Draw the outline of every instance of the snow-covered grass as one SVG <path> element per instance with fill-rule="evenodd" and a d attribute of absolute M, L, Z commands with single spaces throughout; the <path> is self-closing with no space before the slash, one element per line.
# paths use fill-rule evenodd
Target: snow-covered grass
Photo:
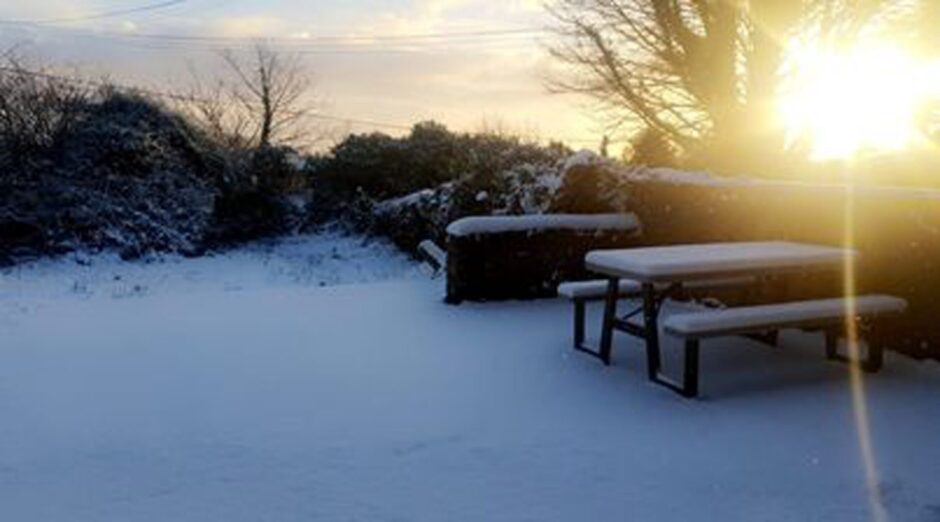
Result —
<path fill-rule="evenodd" d="M 618 337 L 615 366 L 607 368 L 570 350 L 570 308 L 560 301 L 443 305 L 441 282 L 414 277 L 414 266 L 376 245 L 350 260 L 375 268 L 364 281 L 403 275 L 409 280 L 319 287 L 317 270 L 283 260 L 304 258 L 313 246 L 289 242 L 276 249 L 250 249 L 204 265 L 181 261 L 136 270 L 167 274 L 152 291 L 132 300 L 113 298 L 109 284 L 94 277 L 91 296 L 79 300 L 55 281 L 68 282 L 73 267 L 46 265 L 30 287 L 32 268 L 18 273 L 19 289 L 2 297 L 24 306 L 0 322 L 0 508 L 3 520 L 56 521 L 302 521 L 319 520 L 487 521 L 662 520 L 862 521 L 871 519 L 846 370 L 823 359 L 821 340 L 805 334 L 785 335 L 780 349 L 767 349 L 746 341 L 713 341 L 703 345 L 703 400 L 690 402 L 647 382 L 639 345 Z M 929 522 L 940 519 L 940 444 L 940 366 L 888 354 L 885 371 L 865 380 L 880 495 L 893 520 Z M 200 266 L 198 292 L 186 291 L 185 266 Z M 331 261 L 316 265 L 331 273 Z"/>
<path fill-rule="evenodd" d="M 237 291 L 271 287 L 305 286 L 332 286 L 344 284 L 397 280 L 419 277 L 422 273 L 414 263 L 387 241 L 348 234 L 338 229 L 327 229 L 319 233 L 260 242 L 231 251 L 190 259 L 177 256 L 163 256 L 144 261 L 123 262 L 114 254 L 90 255 L 79 253 L 52 260 L 47 259 L 0 270 L 0 303 L 14 301 L 20 298 L 100 297 L 123 298 L 170 292 L 175 294 L 217 290 Z"/>

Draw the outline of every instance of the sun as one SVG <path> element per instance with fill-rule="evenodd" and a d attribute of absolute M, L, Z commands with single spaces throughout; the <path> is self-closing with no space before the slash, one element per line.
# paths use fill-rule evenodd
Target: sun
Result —
<path fill-rule="evenodd" d="M 783 86 L 778 105 L 778 111 L 790 144 L 801 142 L 810 144 L 812 159 L 827 160 L 847 158 L 864 151 L 878 153 L 902 150 L 914 144 L 919 136 L 917 121 L 918 111 L 924 101 L 940 92 L 940 77 L 935 66 L 916 59 L 913 54 L 887 41 L 857 46 L 848 50 L 836 51 L 798 45 L 791 45 L 783 72 Z"/>

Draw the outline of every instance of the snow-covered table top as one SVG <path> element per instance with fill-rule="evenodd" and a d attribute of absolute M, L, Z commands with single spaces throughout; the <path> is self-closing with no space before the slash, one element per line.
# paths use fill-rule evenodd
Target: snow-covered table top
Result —
<path fill-rule="evenodd" d="M 847 256 L 856 256 L 858 252 L 836 247 L 778 241 L 776 242 L 754 242 L 720 243 L 593 251 L 586 256 L 586 265 L 589 270 L 605 275 L 633 279 L 646 282 L 673 282 L 804 269 L 818 270 L 841 267 Z"/>

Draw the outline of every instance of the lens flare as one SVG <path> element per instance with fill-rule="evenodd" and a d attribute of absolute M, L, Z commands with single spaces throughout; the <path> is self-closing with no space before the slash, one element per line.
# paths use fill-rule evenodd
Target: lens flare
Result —
<path fill-rule="evenodd" d="M 847 158 L 862 151 L 883 152 L 897 151 L 915 144 L 920 134 L 917 123 L 919 109 L 926 100 L 940 93 L 940 75 L 935 64 L 920 61 L 900 47 L 885 42 L 859 45 L 851 49 L 838 51 L 795 43 L 791 45 L 784 68 L 778 107 L 779 118 L 787 133 L 789 143 L 809 142 L 812 159 L 825 160 Z"/>
<path fill-rule="evenodd" d="M 848 353 L 851 397 L 861 459 L 865 475 L 865 480 L 873 522 L 887 522 L 888 518 L 881 496 L 879 476 L 871 432 L 861 360 L 860 339 L 857 321 L 857 305 L 855 297 L 857 293 L 856 256 L 851 253 L 855 251 L 855 193 L 854 184 L 846 168 L 844 215 L 844 236 L 843 241 L 847 254 L 844 259 L 843 274 L 843 289 L 846 306 L 845 316 L 846 348 Z"/>

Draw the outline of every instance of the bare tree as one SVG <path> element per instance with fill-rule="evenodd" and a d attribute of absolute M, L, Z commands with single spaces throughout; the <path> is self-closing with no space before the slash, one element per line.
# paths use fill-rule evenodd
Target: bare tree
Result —
<path fill-rule="evenodd" d="M 231 87 L 222 80 L 204 81 L 196 71 L 191 70 L 192 84 L 186 92 L 176 97 L 182 110 L 200 123 L 213 140 L 232 150 L 240 150 L 250 148 L 257 143 L 257 129 L 253 122 L 250 110 L 246 111 L 244 107 L 232 99 Z"/>
<path fill-rule="evenodd" d="M 40 67 L 30 67 L 25 64 L 14 48 L 0 54 L 0 164 L 4 161 L 3 155 L 20 162 L 31 153 L 52 147 L 73 128 L 78 121 L 84 105 L 95 90 L 91 84 L 52 73 Z"/>
<path fill-rule="evenodd" d="M 876 0 L 556 0 L 548 6 L 557 23 L 558 39 L 549 51 L 563 66 L 563 72 L 551 80 L 555 90 L 585 94 L 600 103 L 613 128 L 634 130 L 648 127 L 687 151 L 705 148 L 724 149 L 732 144 L 750 143 L 750 150 L 783 150 L 784 133 L 773 125 L 772 110 L 787 40 L 797 32 L 811 27 L 818 31 L 831 31 L 839 20 L 839 29 L 846 33 L 862 24 L 889 1 Z"/>
<path fill-rule="evenodd" d="M 307 146 L 321 138 L 313 128 L 311 117 L 320 103 L 313 89 L 312 75 L 300 55 L 282 53 L 259 41 L 248 51 L 224 50 L 219 54 L 230 74 L 209 82 L 204 81 L 196 72 L 192 73 L 193 81 L 189 92 L 182 96 L 189 112 L 223 143 L 235 148 L 260 147 L 276 144 Z"/>
<path fill-rule="evenodd" d="M 304 131 L 296 126 L 312 108 L 303 104 L 312 87 L 311 78 L 298 54 L 288 55 L 279 53 L 261 42 L 254 46 L 248 59 L 231 50 L 223 51 L 222 57 L 239 82 L 233 92 L 235 98 L 251 116 L 256 127 L 258 144 L 265 147 L 275 141 L 292 142 L 301 138 Z"/>

